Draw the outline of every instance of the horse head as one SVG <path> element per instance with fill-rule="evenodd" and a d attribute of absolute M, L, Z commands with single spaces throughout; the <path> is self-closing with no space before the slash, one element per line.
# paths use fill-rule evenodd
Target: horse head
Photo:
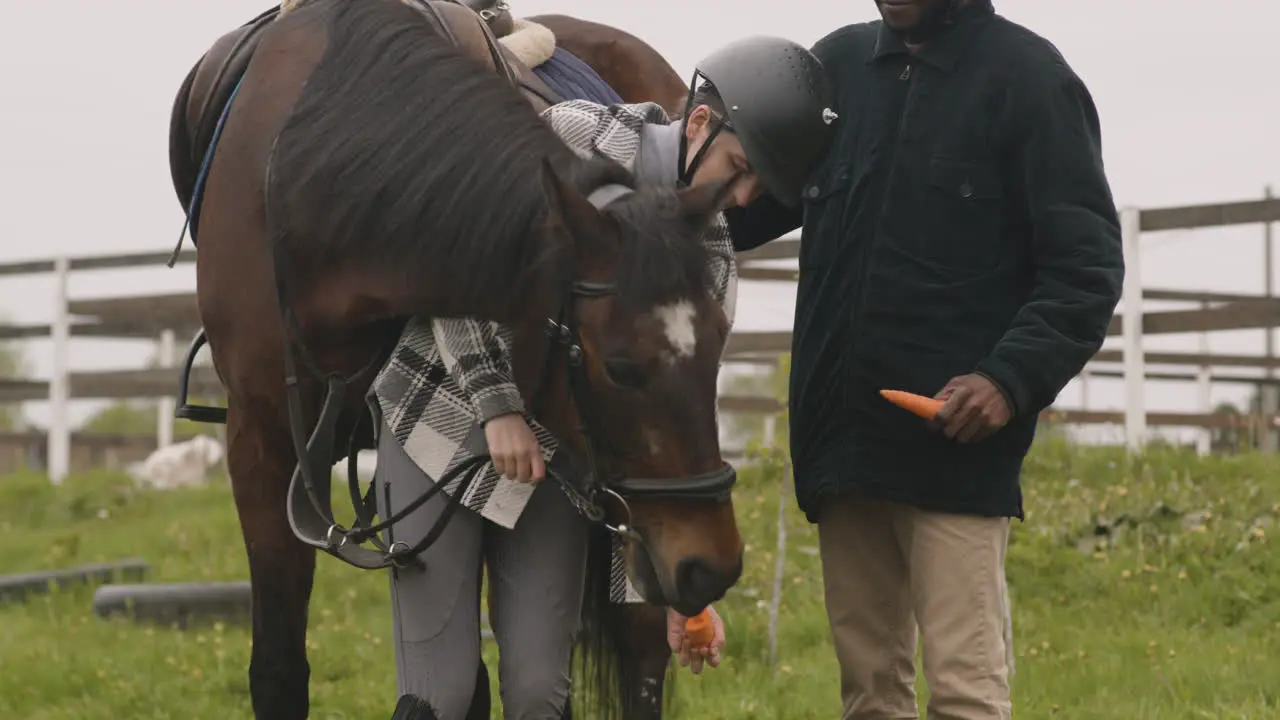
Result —
<path fill-rule="evenodd" d="M 627 541 L 628 576 L 647 602 L 672 606 L 690 616 L 718 598 L 740 578 L 743 551 L 730 496 L 735 471 L 721 459 L 717 418 L 717 377 L 731 322 L 711 292 L 711 262 L 732 262 L 732 258 L 714 258 L 701 239 L 731 191 L 733 181 L 685 190 L 640 186 L 606 177 L 571 184 L 544 165 L 543 178 L 551 209 L 549 225 L 571 249 L 572 280 L 554 283 L 561 293 L 549 323 L 553 343 L 568 371 L 547 379 L 554 396 L 571 402 L 549 402 L 541 419 L 570 449 L 577 476 L 586 477 L 586 490 L 595 494 L 611 528 Z M 546 338 L 524 340 L 546 351 Z"/>

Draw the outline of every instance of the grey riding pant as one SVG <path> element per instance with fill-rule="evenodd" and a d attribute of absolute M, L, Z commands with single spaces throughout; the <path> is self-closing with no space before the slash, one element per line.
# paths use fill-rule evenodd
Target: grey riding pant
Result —
<path fill-rule="evenodd" d="M 493 617 L 489 618 L 500 652 L 498 675 L 504 716 L 508 720 L 559 720 L 568 695 L 570 653 L 579 623 L 589 527 L 551 478 L 537 486 L 514 529 L 505 529 L 464 508 L 457 508 L 442 535 L 420 556 L 425 568 L 409 567 L 391 570 L 393 627 L 399 694 L 412 693 L 429 701 L 440 720 L 463 720 L 472 700 L 480 658 L 480 597 L 482 560 L 489 564 L 494 596 Z M 385 484 L 390 487 L 390 511 L 398 511 L 432 486 L 434 482 L 411 460 L 384 423 L 380 433 L 376 479 L 379 515 L 387 517 Z M 393 540 L 414 544 L 430 531 L 447 502 L 442 492 L 393 526 Z"/>

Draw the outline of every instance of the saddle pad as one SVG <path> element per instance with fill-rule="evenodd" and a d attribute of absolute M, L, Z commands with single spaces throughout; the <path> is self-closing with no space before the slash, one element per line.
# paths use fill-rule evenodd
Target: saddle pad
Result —
<path fill-rule="evenodd" d="M 554 34 L 549 28 L 525 19 L 518 18 L 513 21 L 514 27 L 510 33 L 497 39 L 528 67 L 533 68 L 546 62 L 556 50 L 556 39 Z"/>
<path fill-rule="evenodd" d="M 584 100 L 603 105 L 620 104 L 624 102 L 620 95 L 610 86 L 587 64 L 561 47 L 557 47 L 549 59 L 545 62 L 532 68 L 533 72 L 564 100 Z"/>

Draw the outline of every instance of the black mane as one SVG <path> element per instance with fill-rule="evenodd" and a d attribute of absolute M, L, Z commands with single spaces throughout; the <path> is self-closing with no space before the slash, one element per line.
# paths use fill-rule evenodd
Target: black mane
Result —
<path fill-rule="evenodd" d="M 618 302 L 629 310 L 640 310 L 698 295 L 710 284 L 709 269 L 710 251 L 700 238 L 705 226 L 699 219 L 683 216 L 677 198 L 671 190 L 645 187 L 609 207 L 607 213 L 619 224 L 621 231 L 620 257 L 617 264 Z"/>
<path fill-rule="evenodd" d="M 305 238 L 306 247 L 290 247 L 291 264 L 305 262 L 319 268 L 364 269 L 393 282 L 424 282 L 423 265 L 446 265 L 455 279 L 450 304 L 470 315 L 492 305 L 493 294 L 523 287 L 535 271 L 565 250 L 535 235 L 547 222 L 548 205 L 540 174 L 544 158 L 584 196 L 607 183 L 636 188 L 635 178 L 620 165 L 600 155 L 585 161 L 574 153 L 513 86 L 450 44 L 420 12 L 395 0 L 317 0 L 299 9 L 324 25 L 328 44 L 276 139 L 268 182 L 270 219 L 283 238 Z M 644 188 L 610 205 L 607 212 L 621 229 L 618 287 L 622 303 L 639 308 L 694 295 L 706 285 L 708 255 L 700 239 L 702 227 L 683 214 L 672 188 Z"/>
<path fill-rule="evenodd" d="M 573 154 L 519 93 L 502 78 L 456 48 L 419 12 L 395 0 L 318 0 L 298 9 L 326 25 L 327 45 L 278 136 L 272 157 L 268 209 L 277 232 L 307 240 L 304 248 L 290 248 L 293 260 L 333 268 L 363 264 L 370 270 L 408 272 L 432 258 L 444 260 L 472 296 L 456 298 L 460 307 L 477 305 L 496 288 L 512 288 L 556 249 L 529 236 L 546 221 L 547 204 L 539 174 L 544 158 L 584 194 L 607 182 L 633 182 L 622 168 L 607 169 L 605 160 L 584 161 Z"/>

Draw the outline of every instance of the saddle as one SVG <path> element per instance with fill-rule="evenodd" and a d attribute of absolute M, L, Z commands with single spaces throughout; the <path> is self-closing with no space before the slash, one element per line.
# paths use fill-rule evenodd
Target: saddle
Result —
<path fill-rule="evenodd" d="M 453 0 L 426 0 L 426 3 L 442 21 L 444 29 L 456 46 L 505 77 L 521 91 L 538 112 L 564 100 L 543 81 L 505 44 L 499 41 L 488 23 L 483 21 L 481 16 L 460 2 Z M 506 4 L 499 0 L 498 5 L 505 8 Z M 484 0 L 468 0 L 474 2 Z"/>
<path fill-rule="evenodd" d="M 515 28 L 515 22 L 510 12 L 510 8 L 505 0 L 456 0 L 479 15 L 488 25 L 495 36 L 500 39 L 510 34 Z"/>

